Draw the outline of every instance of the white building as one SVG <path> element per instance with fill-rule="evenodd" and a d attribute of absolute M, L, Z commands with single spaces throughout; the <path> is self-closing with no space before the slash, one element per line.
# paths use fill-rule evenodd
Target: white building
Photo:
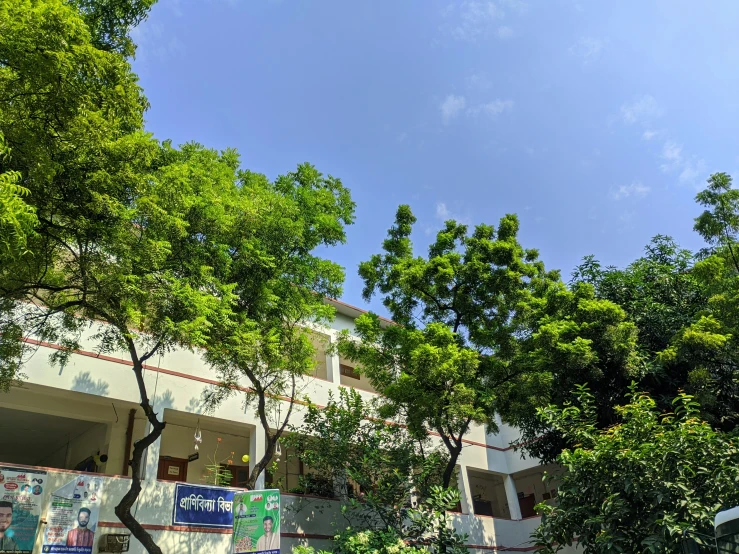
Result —
<path fill-rule="evenodd" d="M 43 343 L 24 369 L 28 379 L 0 398 L 0 466 L 47 469 L 46 491 L 61 487 L 84 468 L 105 476 L 105 494 L 96 535 L 127 532 L 114 514 L 113 508 L 129 486 L 127 461 L 132 442 L 144 436 L 147 423 L 138 404 L 139 397 L 130 362 L 126 357 L 97 356 L 90 345 L 74 354 L 64 368 L 50 366 L 47 357 L 57 346 Z M 217 383 L 214 374 L 197 354 L 181 351 L 150 359 L 144 377 L 156 411 L 167 424 L 162 437 L 147 453 L 143 487 L 135 515 L 166 553 L 188 554 L 229 553 L 228 530 L 180 526 L 173 523 L 174 482 L 202 483 L 206 465 L 220 438 L 219 459 L 234 451 L 234 486 L 245 480 L 250 468 L 239 466 L 242 456 L 249 453 L 251 465 L 264 454 L 265 435 L 251 408 L 245 412 L 238 396 L 228 400 L 210 416 L 203 415 L 199 405 L 203 388 Z M 539 522 L 532 506 L 544 500 L 554 501 L 557 492 L 542 483 L 543 468 L 534 459 L 524 459 L 509 446 L 517 437 L 515 430 L 502 425 L 499 435 L 487 435 L 482 427 L 474 427 L 466 437 L 459 465 L 459 487 L 462 494 L 461 513 L 454 515 L 455 526 L 469 535 L 470 551 L 526 552 L 536 550 L 528 538 Z M 292 544 L 305 544 L 330 548 L 332 509 L 318 515 L 308 508 L 318 499 L 283 492 L 283 505 L 305 504 L 308 509 L 285 513 L 281 526 L 283 552 L 289 552 Z M 375 394 L 366 379 L 353 377 L 350 363 L 330 354 L 318 343 L 317 368 L 305 391 L 317 405 L 326 405 L 328 392 L 347 385 L 369 396 Z M 334 340 L 339 330 L 352 329 L 353 321 L 362 311 L 336 301 L 337 315 L 331 329 L 325 329 L 328 341 Z M 285 491 L 295 486 L 303 468 L 299 461 L 286 463 L 283 455 L 279 471 Z M 203 435 L 198 459 L 188 463 L 188 456 L 194 452 L 194 433 L 199 426 Z M 92 456 L 106 454 L 108 462 L 95 465 Z M 143 548 L 132 538 L 130 552 L 143 553 Z M 292 421 L 298 421 L 301 415 L 299 410 Z M 40 552 L 40 533 L 36 551 Z"/>

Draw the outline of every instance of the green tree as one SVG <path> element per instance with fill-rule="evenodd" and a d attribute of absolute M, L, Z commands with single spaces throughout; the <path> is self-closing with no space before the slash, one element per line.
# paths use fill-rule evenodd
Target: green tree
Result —
<path fill-rule="evenodd" d="M 291 427 L 291 432 L 282 440 L 313 472 L 329 479 L 334 484 L 334 493 L 342 502 L 342 520 L 333 523 L 340 531 L 334 538 L 334 552 L 348 554 L 371 552 L 466 552 L 465 537 L 453 531 L 446 514 L 458 504 L 461 494 L 455 489 L 444 489 L 439 486 L 445 465 L 445 452 L 431 448 L 428 436 L 421 441 L 413 437 L 404 426 L 383 420 L 378 414 L 378 401 L 365 401 L 360 394 L 352 389 L 340 389 L 338 398 L 331 397 L 325 409 L 310 403 L 302 425 Z"/>
<path fill-rule="evenodd" d="M 151 427 L 147 435 L 134 443 L 131 461 L 131 487 L 116 507 L 116 514 L 150 553 L 162 552 L 130 512 L 141 490 L 142 458 L 146 448 L 158 440 L 165 426 L 154 411 L 143 376 L 144 362 L 174 347 L 204 346 L 213 322 L 226 318 L 232 303 L 231 286 L 216 278 L 229 244 L 219 241 L 228 236 L 228 190 L 235 191 L 235 167 L 239 160 L 230 151 L 221 155 L 192 144 L 177 150 L 153 143 L 143 152 L 152 156 L 131 164 L 142 152 L 139 139 L 122 143 L 136 149 L 128 151 L 122 168 L 115 165 L 116 154 L 106 151 L 102 155 L 108 158 L 107 177 L 118 184 L 128 181 L 126 199 L 110 195 L 99 197 L 106 206 L 106 217 L 85 219 L 67 214 L 59 207 L 53 217 L 39 209 L 40 221 L 53 221 L 53 226 L 41 224 L 37 231 L 44 248 L 32 249 L 33 256 L 14 272 L 3 273 L 2 290 L 5 299 L 32 300 L 32 304 L 16 304 L 15 313 L 23 320 L 25 328 L 39 338 L 65 346 L 52 360 L 61 362 L 78 348 L 82 333 L 91 334 L 99 353 L 125 352 L 129 356 L 140 396 L 140 405 Z"/>
<path fill-rule="evenodd" d="M 31 192 L 19 184 L 21 177 L 20 172 L 12 170 L 4 171 L 3 167 L 10 159 L 10 148 L 5 144 L 4 135 L 0 131 L 0 263 L 7 257 L 13 256 L 26 248 L 28 235 L 32 234 L 37 221 L 33 207 L 27 204 L 22 198 Z"/>
<path fill-rule="evenodd" d="M 737 273 L 739 273 L 739 252 L 736 251 L 737 239 L 739 235 L 739 189 L 732 188 L 732 179 L 727 173 L 714 173 L 707 181 L 708 185 L 706 189 L 697 194 L 696 201 L 707 208 L 696 220 L 695 229 L 715 251 L 725 249 L 732 264 Z"/>
<path fill-rule="evenodd" d="M 325 297 L 340 297 L 344 276 L 343 267 L 318 255 L 317 250 L 345 242 L 345 226 L 353 222 L 354 206 L 349 193 L 338 178 L 324 176 L 309 164 L 301 164 L 296 171 L 279 177 L 272 184 L 262 175 L 244 171 L 240 176 L 239 196 L 251 208 L 239 216 L 230 238 L 229 259 L 223 279 L 236 284 L 233 292 L 236 299 L 231 315 L 214 328 L 205 357 L 216 370 L 221 380 L 220 386 L 206 393 L 207 406 L 212 409 L 233 394 L 242 394 L 246 405 L 253 405 L 267 438 L 265 453 L 254 465 L 247 486 L 252 488 L 273 457 L 277 443 L 287 427 L 304 380 L 315 369 L 314 350 L 306 325 L 327 323 L 334 316 L 334 308 L 324 301 Z M 286 412 L 278 411 L 286 397 L 289 403 Z"/>
<path fill-rule="evenodd" d="M 561 475 L 557 506 L 539 505 L 543 520 L 534 535 L 543 552 L 556 552 L 575 542 L 588 553 L 635 552 L 682 553 L 681 538 L 685 530 L 710 536 L 716 512 L 739 504 L 739 449 L 735 438 L 716 431 L 700 418 L 699 405 L 688 395 L 682 394 L 674 400 L 674 413 L 662 413 L 649 395 L 632 390 L 628 404 L 615 408 L 621 422 L 605 431 L 598 428 L 596 401 L 585 387 L 578 387 L 577 402 L 563 407 L 553 406 L 539 410 L 540 416 L 576 446 L 561 453 L 557 460 L 567 471 Z M 698 543 L 702 542 L 699 534 L 695 534 Z"/>
<path fill-rule="evenodd" d="M 567 302 L 548 300 L 544 309 L 531 309 L 531 327 L 540 329 L 526 339 L 522 348 L 537 355 L 523 363 L 537 362 L 539 369 L 516 387 L 510 387 L 509 402 L 502 407 L 504 418 L 522 428 L 525 451 L 548 462 L 553 460 L 566 443 L 561 435 L 535 416 L 535 409 L 548 403 L 562 406 L 575 385 L 587 382 L 596 401 L 600 428 L 613 424 L 613 408 L 626 393 L 629 381 L 636 380 L 641 388 L 652 396 L 661 410 L 670 411 L 672 399 L 681 391 L 694 395 L 700 403 L 703 417 L 718 429 L 731 430 L 735 424 L 738 398 L 733 384 L 736 365 L 736 348 L 729 339 L 730 329 L 720 322 L 731 321 L 731 294 L 723 294 L 730 282 L 726 257 L 717 255 L 698 261 L 693 253 L 680 247 L 669 237 L 658 235 L 647 245 L 644 255 L 624 268 L 604 267 L 591 255 L 575 270 L 567 292 L 555 293 Z M 581 340 L 587 354 L 563 363 L 562 356 L 574 339 Z M 722 315 L 718 315 L 718 305 L 723 305 Z"/>
<path fill-rule="evenodd" d="M 463 444 L 463 438 L 473 423 L 485 425 L 491 432 L 496 430 L 494 415 L 499 392 L 505 384 L 518 378 L 524 369 L 511 363 L 518 353 L 517 335 L 526 331 L 517 315 L 520 304 L 528 302 L 559 278 L 556 272 L 546 272 L 536 250 L 524 249 L 518 242 L 519 221 L 514 214 L 501 218 L 497 230 L 491 225 L 478 225 L 470 235 L 467 226 L 448 220 L 429 247 L 427 257 L 414 256 L 410 236 L 416 219 L 407 205 L 397 210 L 396 221 L 383 244 L 384 252 L 361 264 L 359 272 L 365 283 L 364 296 L 367 301 L 378 291 L 396 324 L 387 326 L 374 314 L 365 314 L 356 320 L 357 341 L 345 333 L 340 345 L 342 352 L 349 358 L 357 361 L 374 386 L 387 399 L 382 412 L 384 418 L 401 416 L 413 435 L 420 439 L 430 432 L 438 433 L 448 451 L 449 457 L 442 484 L 449 487 Z"/>
<path fill-rule="evenodd" d="M 421 500 L 429 497 L 431 488 L 441 482 L 441 473 L 445 463 L 444 454 L 429 447 L 428 437 L 420 442 L 410 435 L 405 427 L 381 419 L 377 409 L 377 401 L 367 402 L 354 389 L 340 389 L 338 399 L 331 395 L 327 406 L 323 409 L 309 402 L 305 417 L 300 425 L 292 425 L 282 441 L 313 472 L 331 482 L 334 495 L 344 502 L 345 523 L 359 529 L 383 530 L 391 528 L 400 535 L 406 518 L 412 496 Z"/>
<path fill-rule="evenodd" d="M 596 298 L 593 286 L 582 282 L 568 288 L 561 282 L 547 288 L 540 299 L 525 304 L 520 311 L 522 317 L 529 321 L 532 332 L 519 338 L 519 354 L 514 362 L 521 373 L 516 380 L 505 384 L 499 394 L 498 408 L 504 421 L 516 426 L 521 432 L 520 444 L 529 454 L 538 458 L 544 463 L 552 462 L 568 442 L 560 432 L 538 417 L 536 409 L 550 403 L 560 406 L 570 399 L 570 393 L 578 384 L 589 383 L 594 398 L 598 423 L 602 428 L 614 423 L 613 406 L 619 402 L 632 379 L 640 380 L 647 369 L 638 348 L 636 327 L 621 307 L 611 301 Z"/>

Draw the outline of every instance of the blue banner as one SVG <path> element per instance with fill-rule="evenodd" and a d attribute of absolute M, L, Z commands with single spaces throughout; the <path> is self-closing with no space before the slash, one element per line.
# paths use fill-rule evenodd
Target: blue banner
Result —
<path fill-rule="evenodd" d="M 173 525 L 231 529 L 233 525 L 233 507 L 234 491 L 222 488 L 176 483 L 173 515 Z"/>

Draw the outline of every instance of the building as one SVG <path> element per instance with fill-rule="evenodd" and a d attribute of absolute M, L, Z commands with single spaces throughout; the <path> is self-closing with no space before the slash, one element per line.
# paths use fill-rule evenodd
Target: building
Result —
<path fill-rule="evenodd" d="M 75 475 L 86 471 L 104 475 L 105 490 L 95 540 L 105 533 L 126 532 L 112 510 L 129 486 L 127 462 L 133 441 L 145 435 L 147 423 L 138 404 L 138 392 L 127 357 L 98 356 L 90 349 L 77 351 L 63 368 L 49 366 L 48 357 L 58 346 L 41 344 L 25 368 L 26 382 L 0 398 L 0 465 L 26 469 L 47 468 L 46 491 L 57 489 Z M 160 440 L 147 450 L 143 489 L 136 510 L 137 519 L 149 530 L 166 553 L 230 552 L 228 530 L 177 525 L 173 520 L 174 489 L 177 482 L 201 484 L 209 457 L 223 458 L 234 452 L 232 484 L 237 487 L 246 480 L 251 465 L 264 454 L 265 436 L 251 409 L 245 410 L 239 397 L 232 397 L 211 415 L 203 415 L 200 402 L 203 388 L 216 384 L 213 373 L 195 352 L 178 351 L 150 359 L 144 377 L 156 411 L 168 423 Z M 509 446 L 516 438 L 516 430 L 502 426 L 499 435 L 489 435 L 477 426 L 468 434 L 460 460 L 458 485 L 462 494 L 461 512 L 454 516 L 455 526 L 469 535 L 470 552 L 523 552 L 535 550 L 528 538 L 540 521 L 532 509 L 537 502 L 556 501 L 556 489 L 541 482 L 544 469 L 534 459 L 524 459 Z M 351 363 L 327 352 L 322 342 L 335 340 L 338 331 L 351 328 L 361 310 L 335 301 L 338 315 L 330 328 L 320 330 L 324 336 L 317 338 L 317 364 L 314 376 L 306 382 L 307 393 L 316 404 L 325 405 L 329 391 L 352 386 L 364 395 L 376 394 L 367 380 L 353 372 Z M 290 546 L 300 543 L 329 548 L 334 507 L 319 516 L 308 510 L 287 513 L 281 527 L 283 552 L 290 552 Z M 278 468 L 285 491 L 294 487 L 304 467 L 297 461 L 287 463 L 284 456 Z M 315 499 L 284 491 L 283 505 L 315 503 Z M 196 430 L 200 430 L 199 458 L 190 462 Z M 132 538 L 130 552 L 141 553 L 145 550 Z M 249 464 L 239 465 L 244 454 L 250 455 Z M 104 464 L 98 456 L 108 456 Z"/>

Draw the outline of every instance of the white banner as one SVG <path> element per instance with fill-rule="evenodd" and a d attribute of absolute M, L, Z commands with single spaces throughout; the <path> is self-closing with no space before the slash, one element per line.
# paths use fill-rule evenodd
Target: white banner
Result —
<path fill-rule="evenodd" d="M 102 478 L 89 475 L 81 475 L 52 493 L 50 506 L 47 515 L 47 525 L 45 529 L 42 553 L 78 553 L 91 554 L 100 511 L 103 482 Z"/>

